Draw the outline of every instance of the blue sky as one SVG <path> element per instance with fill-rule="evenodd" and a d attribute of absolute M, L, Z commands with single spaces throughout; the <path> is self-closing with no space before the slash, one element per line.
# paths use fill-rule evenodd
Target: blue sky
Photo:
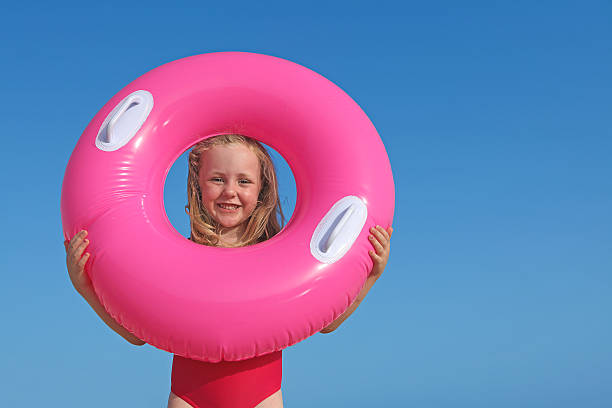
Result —
<path fill-rule="evenodd" d="M 609 407 L 612 403 L 612 331 L 610 315 L 612 308 L 612 128 L 610 120 L 612 81 L 612 7 L 606 2 L 533 1 L 399 2 L 314 2 L 289 4 L 278 2 L 192 2 L 109 2 L 91 7 L 82 2 L 34 2 L 4 6 L 0 22 L 3 80 L 0 84 L 4 149 L 1 160 L 3 229 L 1 267 L 5 281 L 1 307 L 5 329 L 0 344 L 5 353 L 0 381 L 4 404 L 59 407 L 165 406 L 170 386 L 171 355 L 148 345 L 135 348 L 109 329 L 72 288 L 66 269 L 59 206 L 63 175 L 71 152 L 85 127 L 102 106 L 129 82 L 159 65 L 191 55 L 219 51 L 246 51 L 278 56 L 306 66 L 336 83 L 360 105 L 375 125 L 389 153 L 396 187 L 394 230 L 388 267 L 356 312 L 334 334 L 314 336 L 284 351 L 282 390 L 286 407 L 359 407 Z M 179 159 L 166 181 L 166 209 L 179 231 L 187 222 L 183 215 L 185 171 Z M 277 155 L 282 197 L 292 210 L 296 191 L 288 169 Z"/>

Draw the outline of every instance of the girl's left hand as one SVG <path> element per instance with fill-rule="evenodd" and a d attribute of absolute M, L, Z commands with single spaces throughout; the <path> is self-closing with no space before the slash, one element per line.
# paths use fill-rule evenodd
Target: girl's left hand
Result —
<path fill-rule="evenodd" d="M 375 250 L 376 251 L 370 250 L 369 253 L 374 263 L 372 270 L 369 275 L 368 278 L 378 279 L 382 273 L 388 261 L 390 250 L 390 238 L 393 230 L 390 225 L 386 230 L 378 225 L 375 227 L 370 228 L 371 235 L 368 237 Z"/>

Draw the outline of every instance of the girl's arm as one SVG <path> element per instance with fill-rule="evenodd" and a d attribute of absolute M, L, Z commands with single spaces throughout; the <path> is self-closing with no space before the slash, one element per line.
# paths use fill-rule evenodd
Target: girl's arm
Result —
<path fill-rule="evenodd" d="M 386 230 L 379 226 L 370 229 L 372 234 L 369 238 L 376 252 L 370 250 L 369 253 L 373 261 L 373 267 L 368 277 L 364 286 L 358 295 L 355 301 L 351 304 L 349 308 L 331 323 L 319 332 L 326 334 L 335 330 L 354 312 L 376 281 L 381 275 L 385 267 L 388 260 L 390 249 L 390 237 L 393 230 L 390 225 Z"/>
<path fill-rule="evenodd" d="M 88 303 L 98 315 L 108 326 L 131 344 L 139 346 L 146 344 L 147 343 L 141 340 L 126 329 L 115 321 L 105 309 L 95 294 L 92 290 L 87 289 L 81 294 Z"/>
<path fill-rule="evenodd" d="M 83 230 L 73 237 L 70 242 L 64 241 L 67 255 L 67 266 L 70 278 L 76 290 L 88 303 L 105 323 L 113 330 L 133 345 L 143 345 L 147 343 L 139 339 L 114 320 L 104 308 L 95 293 L 88 277 L 84 270 L 85 265 L 89 257 L 89 253 L 82 254 L 90 241 L 84 238 L 88 233 Z"/>
<path fill-rule="evenodd" d="M 373 285 L 377 278 L 370 277 L 372 276 L 368 277 L 364 286 L 358 295 L 356 299 L 349 307 L 349 308 L 330 324 L 319 332 L 326 334 L 331 332 L 338 328 L 356 309 L 364 298 Z"/>

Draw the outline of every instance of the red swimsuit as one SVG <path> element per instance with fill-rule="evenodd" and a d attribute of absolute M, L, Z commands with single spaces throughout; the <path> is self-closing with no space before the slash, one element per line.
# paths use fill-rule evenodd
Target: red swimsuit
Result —
<path fill-rule="evenodd" d="M 171 377 L 171 391 L 182 399 L 196 408 L 252 408 L 281 388 L 282 372 L 282 350 L 250 359 L 239 361 L 222 361 L 218 363 L 211 363 L 192 360 L 174 354 Z"/>

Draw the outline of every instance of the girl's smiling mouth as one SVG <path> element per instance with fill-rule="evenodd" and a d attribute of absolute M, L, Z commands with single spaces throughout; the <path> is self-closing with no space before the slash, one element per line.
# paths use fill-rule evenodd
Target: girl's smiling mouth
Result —
<path fill-rule="evenodd" d="M 233 212 L 237 210 L 240 206 L 239 205 L 231 204 L 226 204 L 221 203 L 217 204 L 217 206 L 226 212 Z"/>

